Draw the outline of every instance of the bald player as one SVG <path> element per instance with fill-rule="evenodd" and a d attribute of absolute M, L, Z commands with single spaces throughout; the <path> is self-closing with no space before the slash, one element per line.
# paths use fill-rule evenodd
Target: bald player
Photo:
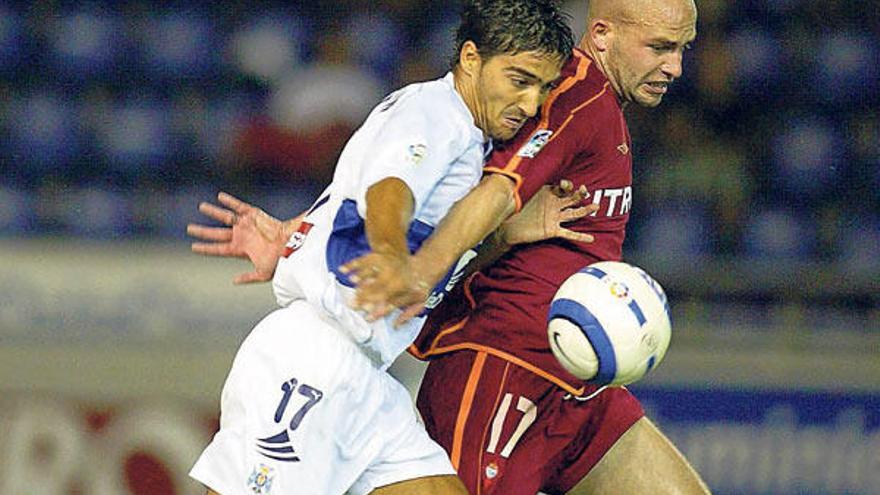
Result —
<path fill-rule="evenodd" d="M 430 435 L 444 447 L 471 494 L 532 495 L 539 491 L 551 494 L 708 494 L 708 489 L 680 453 L 646 416 L 637 399 L 624 388 L 602 388 L 587 384 L 566 372 L 554 358 L 547 343 L 546 318 L 555 289 L 571 274 L 592 262 L 622 259 L 622 245 L 632 203 L 632 145 L 622 110 L 631 103 L 650 108 L 659 105 L 672 82 L 681 75 L 683 54 L 696 35 L 697 12 L 693 0 L 591 0 L 586 33 L 562 73 L 561 82 L 544 103 L 540 117 L 532 120 L 511 143 L 497 149 L 485 168 L 484 191 L 495 190 L 497 201 L 481 201 L 477 210 L 467 197 L 455 206 L 429 242 L 396 272 L 368 273 L 363 267 L 388 266 L 374 256 L 350 264 L 363 275 L 358 296 L 363 306 L 381 316 L 384 303 L 402 306 L 425 298 L 416 288 L 433 284 L 464 250 L 487 234 L 475 225 L 482 219 L 499 219 L 528 201 L 542 185 L 568 179 L 588 188 L 596 213 L 568 225 L 571 230 L 594 235 L 592 244 L 555 239 L 510 247 L 504 226 L 482 244 L 476 268 L 508 249 L 495 263 L 473 274 L 434 311 L 411 351 L 416 357 L 430 360 L 418 397 L 418 406 Z M 445 236 L 458 239 L 460 251 L 439 250 Z"/>

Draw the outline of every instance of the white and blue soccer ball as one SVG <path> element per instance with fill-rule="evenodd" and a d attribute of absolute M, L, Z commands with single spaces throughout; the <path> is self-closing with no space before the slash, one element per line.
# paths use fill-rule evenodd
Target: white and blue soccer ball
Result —
<path fill-rule="evenodd" d="M 592 384 L 618 386 L 632 383 L 640 379 L 659 364 L 668 349 L 671 337 L 671 322 L 667 298 L 661 286 L 642 269 L 623 262 L 599 262 L 590 265 L 569 277 L 560 287 L 554 297 L 548 317 L 548 335 L 551 350 L 563 367 L 575 376 Z"/>

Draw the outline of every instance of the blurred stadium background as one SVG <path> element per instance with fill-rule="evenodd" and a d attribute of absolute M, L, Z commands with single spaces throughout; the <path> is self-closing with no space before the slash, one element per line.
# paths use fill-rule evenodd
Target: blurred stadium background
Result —
<path fill-rule="evenodd" d="M 269 286 L 234 288 L 230 280 L 246 264 L 189 255 L 184 224 L 201 219 L 196 205 L 225 189 L 285 218 L 301 211 L 328 179 L 341 144 L 383 94 L 405 83 L 443 75 L 451 49 L 455 3 L 414 0 L 263 1 L 0 1 L 0 493 L 14 495 L 57 494 L 200 494 L 184 475 L 215 429 L 220 387 L 238 343 L 257 320 L 274 306 Z M 647 380 L 631 388 L 719 494 L 880 494 L 880 55 L 880 8 L 865 0 L 700 0 L 699 40 L 687 55 L 685 75 L 658 110 L 629 110 L 636 162 L 634 213 L 626 253 L 666 285 L 674 310 L 674 342 L 664 364 Z M 403 382 L 417 384 L 420 367 L 407 359 L 395 366 Z M 576 32 L 582 32 L 586 1 L 568 1 Z"/>

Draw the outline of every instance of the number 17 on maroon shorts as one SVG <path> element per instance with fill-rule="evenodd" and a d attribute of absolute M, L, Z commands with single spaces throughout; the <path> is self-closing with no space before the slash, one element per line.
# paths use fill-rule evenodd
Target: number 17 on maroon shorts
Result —
<path fill-rule="evenodd" d="M 419 392 L 417 403 L 429 435 L 445 449 L 471 495 L 534 495 L 539 491 L 551 494 L 564 494 L 582 479 L 612 446 L 645 413 L 637 400 L 626 388 L 606 388 L 588 400 L 571 396 L 564 390 L 534 372 L 487 352 L 464 350 L 441 355 L 430 361 Z"/>

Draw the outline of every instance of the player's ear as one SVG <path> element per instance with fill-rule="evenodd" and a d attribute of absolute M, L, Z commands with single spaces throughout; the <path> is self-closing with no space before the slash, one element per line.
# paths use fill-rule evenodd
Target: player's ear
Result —
<path fill-rule="evenodd" d="M 589 26 L 589 33 L 594 45 L 599 51 L 603 52 L 607 50 L 610 43 L 610 37 L 612 34 L 612 27 L 610 23 L 603 19 L 594 19 Z"/>
<path fill-rule="evenodd" d="M 465 41 L 462 45 L 459 55 L 459 65 L 464 72 L 469 75 L 473 75 L 477 73 L 481 67 L 482 61 L 479 51 L 476 45 L 473 41 Z"/>

